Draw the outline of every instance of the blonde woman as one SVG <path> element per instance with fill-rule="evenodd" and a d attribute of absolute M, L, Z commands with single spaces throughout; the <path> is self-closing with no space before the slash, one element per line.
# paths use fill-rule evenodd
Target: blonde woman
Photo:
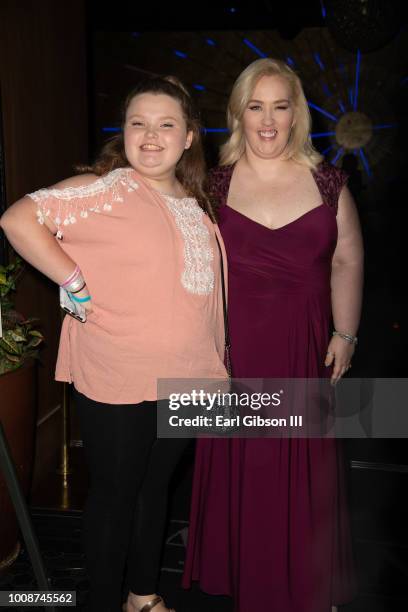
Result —
<path fill-rule="evenodd" d="M 310 142 L 310 114 L 299 78 L 285 63 L 268 58 L 255 61 L 241 73 L 234 85 L 228 107 L 229 139 L 221 149 L 221 165 L 210 173 L 210 190 L 219 207 L 219 223 L 227 251 L 229 267 L 229 307 L 232 370 L 235 377 L 292 378 L 330 378 L 334 384 L 351 366 L 360 314 L 362 286 L 362 245 L 357 213 L 342 171 L 324 162 Z M 272 611 L 281 612 L 328 612 L 350 600 L 354 592 L 352 561 L 339 445 L 335 439 L 261 439 L 200 440 L 197 451 L 188 549 L 183 585 L 188 588 L 194 579 L 209 593 L 232 595 L 236 612 Z"/>

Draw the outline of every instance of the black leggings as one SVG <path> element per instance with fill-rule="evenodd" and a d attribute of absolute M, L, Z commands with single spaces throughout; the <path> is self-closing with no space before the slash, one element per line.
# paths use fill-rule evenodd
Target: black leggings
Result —
<path fill-rule="evenodd" d="M 169 480 L 183 452 L 189 443 L 189 439 L 156 439 L 156 402 L 146 401 L 139 404 L 105 404 L 91 400 L 74 389 L 73 395 L 79 416 L 81 430 L 90 476 L 90 488 L 84 514 L 84 545 L 90 581 L 90 602 L 92 611 L 119 612 L 125 566 L 127 560 L 127 573 L 126 584 L 130 591 L 142 595 L 156 593 L 160 567 L 160 560 L 166 520 L 168 489 Z"/>

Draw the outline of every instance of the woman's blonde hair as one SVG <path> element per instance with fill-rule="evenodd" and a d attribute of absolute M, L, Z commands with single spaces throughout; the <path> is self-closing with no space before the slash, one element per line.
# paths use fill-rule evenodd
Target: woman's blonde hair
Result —
<path fill-rule="evenodd" d="M 239 76 L 235 82 L 229 100 L 227 112 L 227 118 L 230 136 L 227 142 L 220 149 L 220 165 L 229 165 L 238 161 L 245 151 L 245 138 L 242 123 L 242 118 L 257 83 L 261 77 L 275 75 L 285 78 L 289 84 L 293 98 L 294 112 L 294 122 L 283 157 L 285 159 L 292 159 L 297 162 L 312 168 L 316 168 L 323 158 L 313 147 L 310 136 L 311 126 L 311 117 L 300 79 L 290 67 L 282 61 L 270 58 L 264 58 L 252 62 Z"/>

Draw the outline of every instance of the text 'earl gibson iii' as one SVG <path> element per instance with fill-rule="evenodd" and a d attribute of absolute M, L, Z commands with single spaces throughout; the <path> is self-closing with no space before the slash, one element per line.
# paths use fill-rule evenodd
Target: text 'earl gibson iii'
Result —
<path fill-rule="evenodd" d="M 290 415 L 289 419 L 285 418 L 264 418 L 259 415 L 246 415 L 241 418 L 240 415 L 230 418 L 220 415 L 213 417 L 205 416 L 201 415 L 190 418 L 180 417 L 176 415 L 172 415 L 169 419 L 169 425 L 175 427 L 214 427 L 237 427 L 241 426 L 248 427 L 303 427 L 303 419 L 302 415 Z"/>

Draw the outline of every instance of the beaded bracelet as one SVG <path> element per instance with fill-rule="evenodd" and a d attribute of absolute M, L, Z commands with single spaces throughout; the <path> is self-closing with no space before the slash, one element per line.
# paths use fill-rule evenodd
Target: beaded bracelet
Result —
<path fill-rule="evenodd" d="M 91 300 L 91 296 L 89 295 L 83 298 L 79 298 L 74 295 L 75 294 L 70 294 L 72 299 L 73 300 L 79 303 L 82 303 L 87 302 Z"/>
<path fill-rule="evenodd" d="M 340 337 L 350 343 L 356 345 L 358 341 L 357 336 L 354 336 L 350 334 L 339 332 L 336 330 L 334 330 L 332 335 L 334 336 L 336 335 Z"/>

